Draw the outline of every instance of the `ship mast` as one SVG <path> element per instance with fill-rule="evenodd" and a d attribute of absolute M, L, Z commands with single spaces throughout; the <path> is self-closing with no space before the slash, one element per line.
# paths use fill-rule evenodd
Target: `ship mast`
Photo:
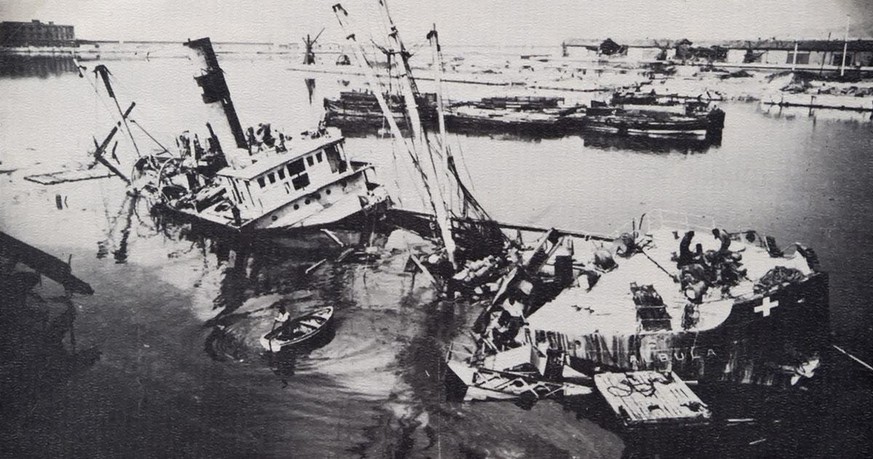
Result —
<path fill-rule="evenodd" d="M 437 91 L 437 106 L 441 151 L 444 162 L 447 183 L 454 183 L 454 189 L 457 193 L 463 207 L 460 212 L 460 216 L 466 219 L 470 217 L 470 209 L 476 214 L 475 219 L 482 223 L 490 222 L 491 218 L 463 183 L 458 173 L 454 157 L 448 145 L 445 126 L 444 103 L 442 92 L 442 72 L 443 68 L 441 48 L 439 42 L 438 33 L 434 25 L 433 29 L 425 36 L 431 44 L 435 80 Z"/>
<path fill-rule="evenodd" d="M 438 33 L 434 24 L 431 31 L 426 36 L 431 45 L 432 55 L 432 66 L 436 88 L 439 135 L 439 142 L 441 158 L 444 162 L 444 171 L 446 174 L 446 186 L 444 190 L 450 199 L 453 195 L 448 188 L 448 184 L 451 180 L 449 176 L 450 172 L 451 153 L 448 146 L 446 134 L 444 111 L 444 103 L 442 93 L 442 82 L 441 78 L 442 70 L 442 61 L 441 50 L 438 37 Z M 452 209 L 452 202 L 446 204 Z"/>
<path fill-rule="evenodd" d="M 347 38 L 352 44 L 352 51 L 358 64 L 363 71 L 368 84 L 372 89 L 378 103 L 386 119 L 393 138 L 403 143 L 404 147 L 410 156 L 414 167 L 419 174 L 423 185 L 428 196 L 428 200 L 435 208 L 426 172 L 421 168 L 421 164 L 412 145 L 404 138 L 384 96 L 381 86 L 367 60 L 362 47 L 357 40 L 346 10 L 338 3 L 332 7 L 343 31 L 347 34 Z M 437 209 L 433 208 L 435 214 Z"/>
<path fill-rule="evenodd" d="M 426 149 L 433 174 L 426 174 L 430 182 L 428 187 L 432 190 L 431 197 L 437 200 L 433 204 L 437 222 L 446 251 L 448 260 L 457 268 L 455 257 L 456 246 L 452 232 L 452 216 L 444 196 L 446 191 L 440 179 L 442 167 L 438 167 L 438 163 L 442 166 L 442 155 L 434 151 L 422 126 L 417 104 L 418 88 L 413 78 L 409 59 L 410 55 L 402 41 L 398 31 L 390 14 L 386 0 L 378 0 L 384 21 L 389 27 L 388 40 L 399 55 L 400 70 L 399 74 L 400 86 L 409 118 L 410 126 L 413 132 L 413 148 L 416 140 L 421 148 Z M 435 154 L 439 159 L 439 161 L 434 158 Z"/>
<path fill-rule="evenodd" d="M 440 135 L 440 140 L 443 145 L 443 152 L 447 153 L 447 147 L 445 146 L 446 134 L 444 114 L 444 108 L 442 94 L 442 82 L 441 78 L 442 70 L 442 65 L 441 50 L 438 37 L 438 33 L 434 24 L 431 31 L 426 36 L 431 45 L 434 76 L 437 92 L 438 123 Z"/>
<path fill-rule="evenodd" d="M 446 205 L 439 180 L 436 162 L 433 157 L 434 153 L 422 127 L 416 101 L 417 88 L 412 78 L 406 50 L 389 15 L 384 1 L 380 1 L 383 15 L 390 27 L 389 37 L 392 47 L 400 53 L 400 85 L 413 135 L 412 142 L 406 142 L 403 137 L 373 73 L 366 60 L 363 50 L 351 30 L 347 11 L 339 4 L 334 5 L 333 9 L 348 39 L 353 42 L 354 54 L 376 96 L 378 103 L 384 114 L 394 137 L 402 140 L 414 164 L 420 175 L 436 218 L 436 222 L 439 229 L 440 237 L 446 250 L 448 260 L 456 267 L 455 255 L 456 247 L 452 234 L 451 215 Z M 426 148 L 430 162 L 430 171 L 426 172 L 421 166 L 421 158 L 418 148 Z"/>

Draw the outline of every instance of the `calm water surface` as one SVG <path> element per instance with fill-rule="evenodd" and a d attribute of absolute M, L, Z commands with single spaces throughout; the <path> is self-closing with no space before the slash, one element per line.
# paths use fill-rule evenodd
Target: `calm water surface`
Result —
<path fill-rule="evenodd" d="M 367 457 L 618 457 L 625 446 L 617 436 L 550 401 L 525 412 L 511 404 L 460 405 L 444 402 L 440 357 L 448 342 L 464 331 L 477 310 L 435 302 L 430 288 L 403 273 L 404 250 L 416 241 L 393 234 L 375 262 L 327 263 L 307 275 L 305 269 L 333 253 L 296 253 L 265 243 L 244 249 L 150 218 L 146 204 L 125 197 L 122 183 L 113 179 L 45 187 L 22 180 L 23 176 L 89 160 L 86 153 L 111 128 L 112 101 L 95 96 L 93 73 L 81 79 L 64 67 L 0 77 L 0 170 L 0 229 L 72 262 L 75 273 L 95 287 L 94 296 L 77 298 L 76 340 L 103 353 L 97 364 L 32 402 L 32 411 L 12 422 L 3 441 L 9 455 L 110 457 L 191 456 Z M 550 140 L 522 139 L 505 136 L 453 136 L 451 141 L 483 206 L 499 221 L 612 233 L 651 209 L 661 208 L 711 216 L 724 228 L 757 228 L 787 245 L 797 240 L 815 248 L 831 278 L 832 325 L 837 341 L 872 359 L 873 310 L 866 299 L 873 297 L 873 203 L 868 194 L 873 184 L 873 125 L 868 116 L 818 112 L 761 110 L 754 104 L 726 103 L 726 126 L 720 147 L 660 146 L 655 153 L 644 145 L 572 137 Z M 222 64 L 244 127 L 266 121 L 293 133 L 311 128 L 321 115 L 321 99 L 361 84 L 320 74 L 310 97 L 302 74 L 286 71 L 283 61 L 223 60 Z M 201 102 L 187 60 L 109 61 L 120 100 L 138 102 L 132 118 L 166 146 L 185 128 L 197 133 L 210 112 Z M 337 306 L 335 339 L 291 362 L 278 364 L 261 357 L 257 340 L 270 326 L 273 313 L 264 309 L 281 299 L 295 312 L 326 304 Z M 404 164 L 396 164 L 390 142 L 373 136 L 348 138 L 346 151 L 377 164 L 381 181 L 394 189 L 411 190 Z M 498 87 L 448 86 L 448 97 L 461 99 L 508 93 Z M 419 207 L 421 200 L 408 191 L 400 194 L 404 206 Z M 155 148 L 144 136 L 138 136 L 140 149 Z"/>

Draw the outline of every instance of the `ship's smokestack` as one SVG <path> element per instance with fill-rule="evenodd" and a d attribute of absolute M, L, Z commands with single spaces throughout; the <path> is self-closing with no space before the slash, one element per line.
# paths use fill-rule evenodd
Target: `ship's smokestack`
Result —
<path fill-rule="evenodd" d="M 193 41 L 189 39 L 184 45 L 194 50 L 199 57 L 203 59 L 202 74 L 193 78 L 203 90 L 202 98 L 205 104 L 220 102 L 224 112 L 228 125 L 233 136 L 237 147 L 241 149 L 248 149 L 248 144 L 230 95 L 229 89 L 209 38 L 205 37 Z"/>

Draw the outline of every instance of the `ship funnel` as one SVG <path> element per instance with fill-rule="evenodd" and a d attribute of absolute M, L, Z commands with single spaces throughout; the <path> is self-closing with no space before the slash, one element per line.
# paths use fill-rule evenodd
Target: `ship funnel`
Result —
<path fill-rule="evenodd" d="M 205 105 L 220 103 L 230 131 L 238 148 L 243 149 L 248 149 L 248 145 L 231 97 L 225 78 L 214 51 L 210 38 L 207 37 L 189 41 L 183 44 L 195 51 L 196 56 L 200 58 L 200 74 L 194 77 L 198 86 L 202 88 L 202 98 Z"/>

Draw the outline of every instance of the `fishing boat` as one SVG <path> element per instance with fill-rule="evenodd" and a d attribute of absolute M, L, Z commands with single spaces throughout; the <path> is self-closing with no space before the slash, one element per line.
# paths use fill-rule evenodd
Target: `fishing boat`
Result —
<path fill-rule="evenodd" d="M 186 131 L 177 139 L 178 155 L 164 148 L 160 153 L 140 156 L 132 168 L 134 172 L 129 178 L 123 171 L 127 168 L 102 157 L 117 127 L 98 149 L 95 157 L 114 173 L 155 199 L 154 207 L 163 213 L 224 231 L 246 234 L 278 234 L 304 240 L 312 239 L 312 243 L 356 243 L 354 234 L 363 232 L 364 223 L 374 219 L 391 204 L 385 189 L 372 180 L 373 166 L 369 163 L 350 159 L 344 149 L 345 139 L 337 129 L 323 126 L 292 136 L 273 130 L 268 123 L 244 133 L 210 39 L 204 38 L 185 43 L 199 60 L 199 73 L 193 78 L 201 88 L 203 103 L 215 105 L 223 115 L 206 123 L 208 133 L 203 139 Z M 350 229 L 344 241 L 331 228 Z M 110 97 L 116 98 L 108 79 L 103 77 Z M 119 110 L 125 122 L 132 106 L 125 114 Z"/>
<path fill-rule="evenodd" d="M 584 114 L 584 106 L 564 106 L 564 98 L 539 96 L 517 96 L 515 97 L 500 97 L 484 98 L 478 101 L 454 104 L 445 110 L 445 120 L 447 128 L 456 132 L 472 133 L 491 132 L 495 131 L 519 134 L 535 134 L 539 136 L 560 136 L 566 133 L 568 124 L 564 122 L 566 116 L 579 112 Z"/>
<path fill-rule="evenodd" d="M 262 347 L 267 351 L 276 353 L 294 346 L 299 346 L 311 341 L 320 335 L 330 326 L 334 313 L 334 307 L 324 307 L 289 320 L 263 336 L 260 340 Z"/>
<path fill-rule="evenodd" d="M 587 110 L 586 115 L 582 121 L 583 131 L 606 133 L 624 136 L 639 136 L 669 138 L 693 137 L 700 138 L 712 138 L 720 136 L 724 126 L 724 112 L 716 107 L 704 113 L 693 111 L 689 113 L 679 114 L 649 109 L 641 110 L 629 110 L 595 102 Z"/>
<path fill-rule="evenodd" d="M 376 97 L 371 91 L 342 91 L 337 99 L 324 98 L 325 123 L 330 126 L 338 127 L 348 132 L 369 132 L 384 126 L 383 114 Z M 432 93 L 424 93 L 417 96 L 416 102 L 421 114 L 422 121 L 426 123 L 433 123 L 436 119 L 436 95 Z M 401 95 L 390 93 L 386 93 L 384 97 L 398 125 L 406 131 L 408 128 L 405 112 L 405 103 Z"/>

